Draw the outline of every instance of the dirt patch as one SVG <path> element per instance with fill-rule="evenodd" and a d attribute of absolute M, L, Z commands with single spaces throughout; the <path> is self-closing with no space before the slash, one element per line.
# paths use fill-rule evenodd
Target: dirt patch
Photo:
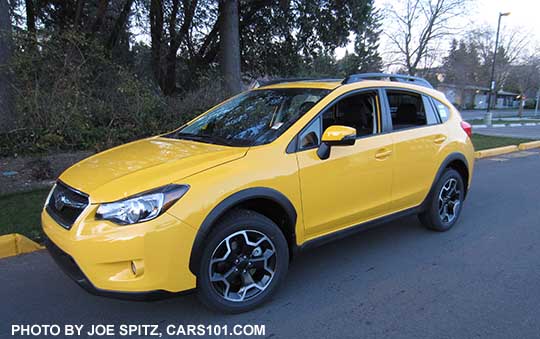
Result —
<path fill-rule="evenodd" d="M 56 178 L 66 169 L 75 163 L 89 156 L 94 153 L 87 151 L 62 153 L 39 156 L 30 156 L 8 157 L 0 158 L 0 195 L 18 192 L 28 191 L 52 186 Z"/>

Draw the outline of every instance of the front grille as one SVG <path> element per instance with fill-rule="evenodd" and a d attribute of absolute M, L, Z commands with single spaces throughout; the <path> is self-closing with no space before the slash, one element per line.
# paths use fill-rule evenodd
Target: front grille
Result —
<path fill-rule="evenodd" d="M 75 221 L 83 211 L 89 205 L 89 200 L 87 195 L 74 189 L 59 181 L 58 181 L 47 203 L 46 210 L 53 219 L 63 227 L 69 230 Z"/>

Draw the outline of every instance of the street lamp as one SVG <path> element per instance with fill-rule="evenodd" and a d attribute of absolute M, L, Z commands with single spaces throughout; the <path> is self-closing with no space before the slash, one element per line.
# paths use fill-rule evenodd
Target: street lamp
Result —
<path fill-rule="evenodd" d="M 509 11 L 504 13 L 499 13 L 497 30 L 496 35 L 495 47 L 494 52 L 492 64 L 491 75 L 490 85 L 490 89 L 488 93 L 487 109 L 485 119 L 486 124 L 491 126 L 492 122 L 492 113 L 490 112 L 491 100 L 491 96 L 495 89 L 495 82 L 494 77 L 496 58 L 498 47 L 501 19 L 503 16 L 507 16 L 511 14 Z"/>

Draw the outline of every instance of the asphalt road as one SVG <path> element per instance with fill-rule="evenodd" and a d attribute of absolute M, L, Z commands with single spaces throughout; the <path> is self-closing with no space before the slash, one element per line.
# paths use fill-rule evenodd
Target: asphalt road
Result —
<path fill-rule="evenodd" d="M 44 251 L 0 261 L 0 338 L 10 337 L 11 324 L 160 324 L 163 332 L 167 324 L 265 324 L 266 337 L 285 338 L 311 337 L 318 338 L 372 337 L 413 338 L 531 338 L 540 336 L 540 153 L 528 152 L 478 161 L 471 192 L 466 202 L 460 222 L 448 233 L 436 233 L 423 229 L 415 217 L 405 218 L 307 252 L 292 264 L 286 283 L 270 303 L 250 313 L 232 316 L 210 312 L 199 304 L 194 294 L 151 303 L 113 300 L 89 295 L 64 276 Z"/>

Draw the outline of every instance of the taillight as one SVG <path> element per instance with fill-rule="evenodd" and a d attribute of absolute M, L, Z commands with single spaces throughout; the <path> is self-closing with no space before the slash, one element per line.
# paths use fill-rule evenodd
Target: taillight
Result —
<path fill-rule="evenodd" d="M 472 135 L 472 128 L 471 124 L 470 124 L 465 121 L 461 121 L 461 123 L 460 123 L 462 128 L 466 133 L 470 138 Z"/>

